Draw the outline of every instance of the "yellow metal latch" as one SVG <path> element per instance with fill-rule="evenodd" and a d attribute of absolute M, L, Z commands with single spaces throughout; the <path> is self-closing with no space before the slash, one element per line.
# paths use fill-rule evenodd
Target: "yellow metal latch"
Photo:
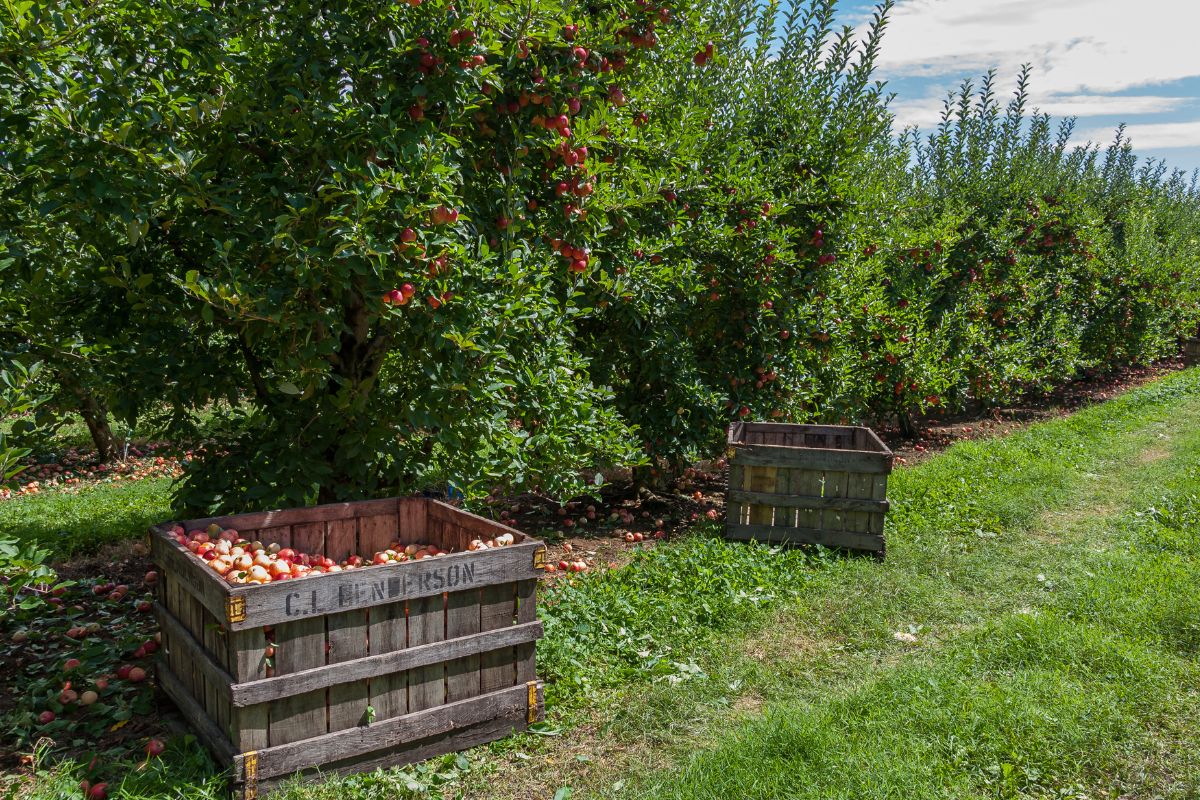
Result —
<path fill-rule="evenodd" d="M 243 800 L 256 800 L 258 789 L 258 756 L 256 751 L 249 751 L 243 754 L 244 778 Z"/>
<path fill-rule="evenodd" d="M 543 546 L 534 551 L 533 558 L 533 567 L 536 569 L 544 569 L 546 564 L 546 548 Z"/>
<path fill-rule="evenodd" d="M 527 723 L 532 724 L 537 721 L 538 713 L 537 690 L 537 681 L 531 681 L 527 683 L 528 695 L 528 700 Z"/>
<path fill-rule="evenodd" d="M 247 617 L 246 610 L 246 602 L 244 596 L 231 596 L 226 599 L 226 609 L 227 619 L 229 623 L 233 623 L 245 621 Z"/>

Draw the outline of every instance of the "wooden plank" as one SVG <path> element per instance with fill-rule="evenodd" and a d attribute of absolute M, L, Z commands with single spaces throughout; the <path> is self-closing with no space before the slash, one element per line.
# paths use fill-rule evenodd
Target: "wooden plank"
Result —
<path fill-rule="evenodd" d="M 327 732 L 326 691 L 322 689 L 312 692 L 293 694 L 275 701 L 270 707 L 269 738 L 271 746 L 286 744 L 303 740 Z M 314 617 L 281 624 L 275 628 L 275 646 L 274 671 L 276 676 L 283 676 L 324 665 L 326 661 L 326 634 L 324 617 Z"/>
<path fill-rule="evenodd" d="M 538 625 L 536 609 L 536 597 L 537 581 L 530 580 L 517 582 L 517 625 L 510 630 L 517 630 L 526 625 Z M 515 651 L 516 665 L 516 680 L 518 684 L 527 683 L 536 679 L 536 640 L 516 645 Z"/>
<path fill-rule="evenodd" d="M 187 720 L 201 742 L 209 749 L 220 764 L 228 764 L 234 759 L 235 753 L 234 748 L 222 732 L 205 713 L 196 701 L 190 696 L 181 680 L 160 660 L 156 675 L 158 685 L 176 705 Z"/>
<path fill-rule="evenodd" d="M 256 530 L 277 526 L 288 526 L 300 523 L 325 522 L 333 520 L 368 517 L 381 514 L 394 514 L 396 509 L 396 499 L 383 499 L 345 503 L 339 503 L 280 510 L 273 510 L 165 523 L 166 527 L 176 524 L 183 526 L 185 530 L 202 529 L 215 522 L 223 528 L 233 528 L 237 530 Z"/>
<path fill-rule="evenodd" d="M 244 539 L 251 542 L 258 542 L 266 546 L 276 543 L 280 547 L 293 547 L 292 525 L 278 525 L 260 529 L 249 529 L 238 532 Z"/>
<path fill-rule="evenodd" d="M 407 647 L 407 636 L 406 603 L 398 602 L 369 609 L 369 651 L 372 657 L 382 659 L 387 656 L 393 656 Z M 387 675 L 376 672 L 369 680 L 368 687 L 370 702 L 376 720 L 389 719 L 407 714 L 407 672 L 390 671 Z"/>
<path fill-rule="evenodd" d="M 427 522 L 433 501 L 418 497 L 408 497 L 398 499 L 397 516 L 397 528 L 399 540 L 408 543 L 438 543 L 431 540 Z"/>
<path fill-rule="evenodd" d="M 357 554 L 357 519 L 346 519 L 329 521 L 326 526 L 324 553 L 327 557 L 339 563 L 346 560 L 349 556 Z"/>
<path fill-rule="evenodd" d="M 479 637 L 480 616 L 479 612 L 480 594 L 479 589 L 448 593 L 447 599 L 446 636 L 448 645 L 463 644 Z M 472 649 L 469 654 L 446 662 L 446 675 L 447 703 L 478 695 L 480 691 L 479 654 L 488 648 Z M 497 632 L 486 632 L 483 637 L 495 637 Z"/>
<path fill-rule="evenodd" d="M 155 611 L 161 631 L 169 638 L 171 655 L 179 657 L 170 659 L 172 664 L 177 663 L 183 664 L 204 676 L 207 685 L 227 703 L 231 701 L 231 687 L 235 682 L 234 677 L 210 655 L 210 650 L 202 645 L 166 607 L 155 602 Z"/>
<path fill-rule="evenodd" d="M 429 518 L 447 522 L 464 527 L 475 532 L 483 538 L 492 538 L 496 535 L 506 533 L 513 534 L 515 544 L 527 543 L 534 540 L 526 534 L 499 522 L 482 517 L 436 500 L 427 500 Z"/>
<path fill-rule="evenodd" d="M 824 497 L 836 502 L 834 506 L 823 511 L 822 529 L 842 531 L 848 530 L 846 512 L 842 510 L 840 504 L 846 497 L 848 473 L 841 471 L 826 471 L 825 478 Z"/>
<path fill-rule="evenodd" d="M 462 728 L 515 713 L 528 714 L 528 691 L 526 685 L 517 686 L 398 717 L 282 745 L 273 745 L 256 753 L 258 776 L 261 780 L 395 746 L 419 741 L 456 728 Z M 233 757 L 233 779 L 240 782 L 245 778 L 245 759 L 241 754 Z"/>
<path fill-rule="evenodd" d="M 886 502 L 887 485 L 888 481 L 887 476 L 877 475 L 873 477 L 872 486 L 872 498 L 878 501 Z M 885 513 L 888 509 L 886 506 L 880 513 L 872 514 L 870 518 L 869 528 L 870 532 L 883 535 L 884 531 Z"/>
<path fill-rule="evenodd" d="M 886 474 L 891 471 L 891 456 L 881 453 L 847 450 L 781 447 L 766 445 L 749 444 L 736 446 L 734 455 L 731 460 L 746 466 L 775 466 Z"/>
<path fill-rule="evenodd" d="M 775 488 L 777 476 L 777 468 L 773 466 L 760 466 L 749 469 L 749 489 L 751 493 L 761 496 L 771 494 Z M 767 503 L 749 503 L 748 516 L 750 524 L 772 525 L 774 516 L 774 507 Z"/>
<path fill-rule="evenodd" d="M 777 526 L 790 527 L 795 527 L 796 510 L 780 500 L 786 498 L 790 487 L 792 468 L 776 468 L 775 482 L 767 501 L 774 509 L 773 525 Z"/>
<path fill-rule="evenodd" d="M 414 647 L 443 642 L 446 634 L 445 596 L 440 594 L 408 601 L 408 647 Z M 408 709 L 410 713 L 427 709 L 444 704 L 446 700 L 446 673 L 444 661 L 438 661 L 408 671 Z"/>
<path fill-rule="evenodd" d="M 745 468 L 740 464 L 730 463 L 728 468 L 727 495 L 731 495 L 734 490 L 742 490 L 745 479 Z M 746 506 L 742 503 L 734 501 L 730 496 L 727 500 L 727 524 L 744 524 L 748 522 Z"/>
<path fill-rule="evenodd" d="M 182 602 L 178 619 L 191 634 L 196 642 L 204 641 L 203 607 L 195 597 L 185 592 L 182 596 Z M 192 696 L 202 706 L 205 702 L 205 680 L 202 672 L 190 663 L 184 663 L 185 673 L 176 673 L 185 687 L 190 686 Z"/>
<path fill-rule="evenodd" d="M 332 774 L 348 775 L 414 764 L 447 754 L 458 752 L 504 738 L 528 727 L 525 712 L 517 710 L 468 727 L 455 729 L 412 743 L 407 743 L 374 751 L 359 757 L 344 759 L 299 773 L 303 780 L 324 781 Z M 261 796 L 283 782 L 292 780 L 296 773 L 259 780 L 256 785 L 256 796 Z M 244 785 L 236 782 L 234 797 L 243 797 Z"/>
<path fill-rule="evenodd" d="M 229 586 L 212 570 L 207 568 L 189 551 L 179 545 L 163 531 L 151 528 L 151 547 L 153 559 L 162 574 L 172 575 L 183 589 L 195 597 L 219 619 L 225 620 L 226 610 L 226 599 L 229 595 Z"/>
<path fill-rule="evenodd" d="M 846 522 L 845 529 L 858 532 L 869 532 L 871 516 L 869 511 L 862 510 L 858 503 L 870 503 L 875 504 L 875 511 L 886 509 L 886 501 L 875 501 L 872 497 L 875 475 L 858 473 L 851 473 L 847 475 L 845 498 L 842 502 L 842 509 L 845 515 Z"/>
<path fill-rule="evenodd" d="M 537 578 L 542 573 L 533 567 L 534 553 L 543 546 L 538 540 L 529 539 L 523 543 L 480 552 L 466 552 L 397 564 L 382 565 L 341 572 L 309 576 L 298 580 L 274 582 L 259 586 L 237 586 L 231 593 L 233 597 L 244 598 L 246 619 L 229 624 L 233 630 L 280 623 L 292 620 L 424 597 L 462 588 Z"/>
<path fill-rule="evenodd" d="M 398 518 L 396 512 L 396 501 L 392 501 L 393 505 L 391 514 L 363 517 L 358 520 L 358 553 L 369 560 L 375 552 L 387 549 L 397 540 L 399 535 Z"/>
<path fill-rule="evenodd" d="M 883 512 L 888 510 L 887 500 L 863 499 L 840 497 L 828 497 L 734 490 L 729 493 L 729 500 L 740 502 L 755 502 L 781 507 L 823 510 L 828 509 L 869 512 Z M 794 477 L 789 472 L 787 476 L 789 491 Z M 862 476 L 869 482 L 873 475 Z"/>
<path fill-rule="evenodd" d="M 347 666 L 368 657 L 369 612 L 363 609 L 329 615 L 326 621 L 327 637 L 329 647 L 327 667 L 318 667 L 317 671 L 337 678 L 338 682 L 328 686 L 328 725 L 330 731 L 342 730 L 359 724 L 364 719 L 369 699 L 368 674 L 357 680 L 350 680 Z M 298 673 L 293 673 L 282 679 L 273 678 L 265 683 L 273 684 L 282 697 L 291 692 L 318 688 L 319 684 L 310 686 L 298 681 Z"/>
<path fill-rule="evenodd" d="M 325 555 L 325 522 L 311 522 L 307 523 L 297 523 L 291 527 L 291 545 L 296 551 L 305 553 Z"/>
<path fill-rule="evenodd" d="M 480 632 L 513 627 L 516 614 L 516 587 L 514 583 L 504 583 L 485 587 L 481 592 L 479 609 L 480 617 Z M 515 681 L 515 655 L 511 647 L 483 653 L 480 658 L 480 691 L 487 692 L 514 685 Z"/>
<path fill-rule="evenodd" d="M 750 540 L 773 543 L 792 544 L 818 544 L 828 547 L 876 552 L 883 549 L 885 539 L 880 535 L 831 530 L 798 528 L 780 528 L 762 525 L 740 525 L 730 527 L 726 532 L 726 538 L 738 540 Z"/>
<path fill-rule="evenodd" d="M 262 627 L 227 633 L 230 652 L 230 671 L 238 684 L 266 679 L 268 644 Z M 269 707 L 265 704 L 252 705 L 240 707 L 235 703 L 231 713 L 230 737 L 234 746 L 241 752 L 263 749 L 269 745 Z"/>
<path fill-rule="evenodd" d="M 238 707 L 251 706 L 283 698 L 295 693 L 312 691 L 324 687 L 331 687 L 371 677 L 399 672 L 431 664 L 444 662 L 501 648 L 508 648 L 535 641 L 543 636 L 542 623 L 535 621 L 499 629 L 471 634 L 430 644 L 370 655 L 363 658 L 292 673 L 285 677 L 263 678 L 233 685 L 231 689 L 232 702 Z M 478 694 L 478 676 L 476 676 L 473 694 Z M 478 619 L 477 606 L 471 607 Z"/>
<path fill-rule="evenodd" d="M 216 677 L 210 672 L 199 670 L 204 686 L 205 707 L 208 714 L 222 730 L 227 730 L 229 722 L 229 694 L 228 687 L 231 677 L 224 669 L 224 665 L 215 661 L 215 654 L 225 654 L 224 637 L 220 626 L 213 614 L 197 604 L 200 611 L 203 630 L 204 656 L 213 664 L 220 667 L 221 677 Z"/>

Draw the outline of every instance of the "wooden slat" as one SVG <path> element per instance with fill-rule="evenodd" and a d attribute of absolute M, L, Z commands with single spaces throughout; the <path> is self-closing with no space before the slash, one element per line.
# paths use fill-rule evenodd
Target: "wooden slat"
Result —
<path fill-rule="evenodd" d="M 453 728 L 445 733 L 431 736 L 414 743 L 406 743 L 324 765 L 319 769 L 310 769 L 302 773 L 303 778 L 315 781 L 325 780 L 329 775 L 362 773 L 414 764 L 446 754 L 458 752 L 506 737 L 528 727 L 526 712 L 518 709 L 465 728 Z M 293 780 L 292 776 L 277 776 L 257 782 L 257 796 L 285 781 Z M 235 797 L 242 797 L 243 784 L 235 784 Z"/>
<path fill-rule="evenodd" d="M 777 468 L 773 466 L 760 466 L 749 469 L 749 493 L 760 496 L 769 495 L 775 490 Z M 749 503 L 749 524 L 758 524 L 769 525 L 773 524 L 774 512 L 773 506 L 768 503 Z"/>
<path fill-rule="evenodd" d="M 825 497 L 805 495 L 795 495 L 779 492 L 774 493 L 734 490 L 729 493 L 729 500 L 740 502 L 754 502 L 781 507 L 822 510 L 827 509 L 836 509 L 850 511 L 875 512 L 884 512 L 888 510 L 887 500 L 861 499 L 842 497 Z M 873 476 L 860 476 L 870 483 Z M 791 481 L 789 480 L 789 492 L 791 489 Z"/>
<path fill-rule="evenodd" d="M 430 508 L 434 505 L 433 501 L 423 498 L 409 497 L 399 499 L 397 511 L 397 527 L 399 540 L 406 543 L 436 543 L 429 534 L 427 523 Z"/>
<path fill-rule="evenodd" d="M 407 624 L 405 602 L 397 602 L 369 609 L 369 651 L 373 658 L 381 658 L 405 650 L 407 643 Z M 386 674 L 377 674 L 369 680 L 370 705 L 374 709 L 375 719 L 379 720 L 397 717 L 407 713 L 407 673 L 393 671 Z"/>
<path fill-rule="evenodd" d="M 393 501 L 393 513 L 360 518 L 358 522 L 358 553 L 369 560 L 374 553 L 386 549 L 397 540 L 400 533 L 398 519 L 395 509 L 395 501 Z"/>
<path fill-rule="evenodd" d="M 537 622 L 536 603 L 536 595 L 537 581 L 530 580 L 517 582 L 517 625 L 511 630 L 516 630 L 527 625 L 541 625 Z M 536 680 L 536 668 L 535 661 L 536 641 L 516 645 L 515 653 L 516 663 L 516 680 L 518 684 Z"/>
<path fill-rule="evenodd" d="M 796 524 L 796 513 L 795 509 L 778 501 L 779 497 L 786 497 L 790 487 L 791 476 L 794 469 L 782 467 L 776 469 L 775 485 L 772 489 L 772 496 L 769 502 L 774 510 L 773 525 L 793 528 Z"/>
<path fill-rule="evenodd" d="M 255 530 L 238 531 L 244 539 L 251 542 L 257 541 L 266 546 L 276 544 L 281 547 L 293 547 L 293 526 L 287 525 L 278 525 Z"/>
<path fill-rule="evenodd" d="M 481 591 L 479 611 L 481 632 L 513 627 L 516 611 L 516 586 L 512 583 L 489 585 Z M 514 653 L 512 648 L 496 650 L 480 655 L 480 691 L 489 692 L 505 687 L 513 685 L 516 679 Z"/>
<path fill-rule="evenodd" d="M 222 730 L 228 730 L 230 705 L 228 694 L 228 685 L 231 676 L 224 670 L 224 665 L 214 661 L 217 654 L 225 654 L 224 637 L 219 622 L 211 613 L 197 604 L 200 611 L 203 629 L 204 656 L 221 669 L 221 677 L 216 677 L 211 673 L 200 671 L 204 685 L 205 708 L 208 714 Z"/>
<path fill-rule="evenodd" d="M 455 728 L 465 727 L 518 712 L 527 714 L 528 702 L 526 685 L 521 685 L 395 718 L 278 746 L 273 745 L 257 753 L 257 772 L 261 780 L 367 753 L 387 747 L 418 741 Z M 233 760 L 235 781 L 245 780 L 244 758 L 238 754 Z"/>
<path fill-rule="evenodd" d="M 448 644 L 465 641 L 479 634 L 480 617 L 479 613 L 480 591 L 475 590 L 448 593 L 447 600 L 446 635 Z M 447 701 L 452 702 L 480 694 L 479 650 L 462 657 L 446 661 L 446 672 Z M 482 636 L 496 636 L 495 631 Z"/>
<path fill-rule="evenodd" d="M 229 624 L 235 630 L 384 604 L 433 595 L 461 588 L 536 578 L 542 573 L 533 567 L 533 553 L 544 545 L 527 537 L 527 542 L 480 552 L 465 552 L 440 557 L 306 577 L 298 580 L 274 582 L 259 586 L 238 586 L 232 591 L 232 596 L 245 598 L 246 619 Z"/>
<path fill-rule="evenodd" d="M 279 676 L 323 666 L 326 662 L 326 634 L 324 617 L 315 617 L 277 625 L 275 629 L 275 674 Z M 300 741 L 327 730 L 326 707 L 326 691 L 322 689 L 317 691 L 290 695 L 272 703 L 270 710 L 269 739 L 272 746 Z"/>
<path fill-rule="evenodd" d="M 202 529 L 215 522 L 223 528 L 233 528 L 237 530 L 256 530 L 278 526 L 288 526 L 298 523 L 309 523 L 395 513 L 396 499 L 384 499 L 322 505 L 282 510 L 274 510 L 182 521 L 165 525 L 178 524 L 187 530 Z"/>
<path fill-rule="evenodd" d="M 267 642 L 263 628 L 254 628 L 241 631 L 232 631 L 227 634 L 230 651 L 230 670 L 237 683 L 245 683 L 265 679 L 267 662 L 266 654 Z M 231 713 L 230 737 L 234 746 L 241 752 L 263 749 L 269 745 L 269 708 L 265 703 L 242 707 L 234 706 Z"/>
<path fill-rule="evenodd" d="M 439 594 L 414 600 L 408 602 L 408 644 L 410 648 L 444 641 L 446 632 L 445 596 Z M 444 659 L 419 667 L 410 669 L 408 673 L 408 693 L 409 713 L 420 711 L 444 704 L 446 699 L 446 673 Z"/>
<path fill-rule="evenodd" d="M 883 536 L 843 531 L 799 528 L 780 528 L 762 525 L 741 525 L 728 527 L 725 538 L 740 540 L 751 540 L 774 543 L 817 544 L 833 548 L 841 548 L 874 552 L 883 549 L 884 541 Z"/>
<path fill-rule="evenodd" d="M 181 598 L 182 602 L 178 619 L 191 634 L 196 642 L 202 642 L 204 638 L 202 604 L 193 596 L 185 591 Z M 186 672 L 177 675 L 185 687 L 190 687 L 191 694 L 202 706 L 205 701 L 205 682 L 203 673 L 192 664 L 186 663 L 182 666 Z"/>
<path fill-rule="evenodd" d="M 222 763 L 230 763 L 235 757 L 234 748 L 224 734 L 191 696 L 179 678 L 160 659 L 156 675 L 158 686 L 168 695 L 188 721 L 199 739 L 216 757 Z"/>
<path fill-rule="evenodd" d="M 163 574 L 172 575 L 183 589 L 194 596 L 219 619 L 225 619 L 226 609 L 225 603 L 229 593 L 229 587 L 213 570 L 206 568 L 188 551 L 162 530 L 151 528 L 151 547 L 153 560 Z"/>
<path fill-rule="evenodd" d="M 824 529 L 841 531 L 848 530 L 846 514 L 840 504 L 846 496 L 848 473 L 841 471 L 826 471 L 825 478 L 824 497 L 836 503 L 832 506 L 824 510 L 822 526 Z"/>
<path fill-rule="evenodd" d="M 327 656 L 328 666 L 316 668 L 331 677 L 336 677 L 338 682 L 329 686 L 328 699 L 328 726 L 330 731 L 342 730 L 360 724 L 364 717 L 369 700 L 368 674 L 357 680 L 351 680 L 347 666 L 368 657 L 369 612 L 364 609 L 328 615 L 326 623 L 329 651 Z M 299 674 L 293 673 L 281 679 L 275 678 L 268 680 L 268 689 L 272 683 L 283 697 L 292 691 L 301 691 L 318 688 L 319 684 L 310 686 L 298 680 Z"/>
<path fill-rule="evenodd" d="M 727 492 L 731 493 L 735 490 L 742 490 L 745 479 L 745 468 L 740 464 L 730 463 L 728 469 Z M 747 522 L 747 512 L 744 504 L 730 498 L 727 502 L 727 524 L 743 524 Z"/>
<path fill-rule="evenodd" d="M 429 644 L 375 654 L 354 660 L 270 678 L 266 678 L 234 685 L 231 690 L 232 701 L 238 707 L 255 705 L 300 693 L 357 681 L 368 677 L 381 676 L 503 648 L 511 650 L 514 646 L 533 642 L 543 635 L 543 625 L 535 621 L 484 632 L 480 632 Z M 478 676 L 476 672 L 472 694 L 478 694 Z M 477 604 L 470 607 L 478 620 Z"/>
<path fill-rule="evenodd" d="M 170 665 L 176 664 L 185 665 L 192 672 L 197 672 L 205 677 L 207 686 L 211 688 L 215 696 L 219 695 L 227 704 L 231 699 L 231 686 L 235 681 L 232 675 L 210 655 L 210 650 L 201 644 L 167 608 L 155 602 L 155 612 L 161 630 L 170 642 Z M 176 672 L 176 668 L 172 666 L 172 673 Z"/>
<path fill-rule="evenodd" d="M 325 522 L 309 522 L 307 523 L 299 523 L 292 526 L 291 531 L 292 547 L 299 552 L 325 555 Z"/>
<path fill-rule="evenodd" d="M 754 444 L 736 446 L 734 455 L 731 460 L 746 466 L 782 466 L 830 470 L 887 474 L 891 471 L 891 456 L 880 453 L 848 450 L 833 450 L 786 447 Z"/>
<path fill-rule="evenodd" d="M 846 499 L 842 501 L 846 520 L 846 529 L 858 532 L 870 532 L 871 511 L 862 510 L 860 503 L 868 503 L 875 504 L 874 512 L 886 509 L 886 501 L 877 501 L 872 498 L 875 475 L 858 473 L 851 473 L 847 475 L 846 490 Z"/>
<path fill-rule="evenodd" d="M 339 563 L 346 560 L 349 556 L 357 554 L 357 519 L 331 520 L 326 525 L 324 553 L 327 557 Z"/>

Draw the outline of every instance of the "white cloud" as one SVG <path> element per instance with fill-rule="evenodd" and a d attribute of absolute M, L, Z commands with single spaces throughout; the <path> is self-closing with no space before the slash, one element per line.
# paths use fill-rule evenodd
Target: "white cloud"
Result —
<path fill-rule="evenodd" d="M 1126 126 L 1125 137 L 1130 140 L 1136 150 L 1158 150 L 1178 148 L 1200 148 L 1200 120 L 1183 122 L 1136 124 Z M 1079 132 L 1072 140 L 1081 144 L 1091 142 L 1105 146 L 1113 140 L 1115 128 L 1097 128 Z"/>
<path fill-rule="evenodd" d="M 1191 98 L 1147 95 L 1120 96 L 1083 94 L 1050 96 L 1043 93 L 1038 93 L 1029 111 L 1036 110 L 1060 118 L 1066 117 L 1123 116 L 1168 112 L 1176 110 L 1190 103 Z M 940 90 L 917 99 L 896 100 L 891 107 L 900 128 L 915 125 L 924 130 L 929 130 L 939 122 L 945 91 Z M 1000 100 L 1002 104 L 1006 102 L 1010 87 L 1000 87 L 1002 96 Z"/>
<path fill-rule="evenodd" d="M 878 64 L 882 78 L 933 78 L 939 85 L 924 98 L 906 98 L 894 105 L 899 120 L 927 127 L 937 121 L 945 89 L 956 87 L 960 80 L 996 68 L 1001 100 L 1005 100 L 1023 63 L 1033 65 L 1032 105 L 1056 116 L 1131 115 L 1168 112 L 1192 99 L 1158 96 L 1152 91 L 1125 96 L 1111 93 L 1163 85 L 1200 74 L 1200 61 L 1195 40 L 1200 24 L 1200 2 L 1190 0 L 994 0 L 899 0 L 891 13 Z"/>

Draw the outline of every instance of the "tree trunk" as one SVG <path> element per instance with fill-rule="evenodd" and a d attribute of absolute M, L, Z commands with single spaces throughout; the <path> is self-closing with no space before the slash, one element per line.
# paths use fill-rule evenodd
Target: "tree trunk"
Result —
<path fill-rule="evenodd" d="M 59 373 L 59 382 L 75 399 L 75 404 L 78 412 L 86 424 L 97 451 L 97 459 L 99 463 L 109 463 L 116 455 L 118 450 L 115 437 L 109 424 L 107 410 L 103 402 L 68 375 Z"/>
<path fill-rule="evenodd" d="M 106 408 L 91 395 L 85 393 L 80 404 L 80 413 L 88 427 L 90 433 L 97 450 L 97 458 L 100 463 L 107 463 L 112 460 L 117 453 L 116 441 L 109 424 Z"/>

